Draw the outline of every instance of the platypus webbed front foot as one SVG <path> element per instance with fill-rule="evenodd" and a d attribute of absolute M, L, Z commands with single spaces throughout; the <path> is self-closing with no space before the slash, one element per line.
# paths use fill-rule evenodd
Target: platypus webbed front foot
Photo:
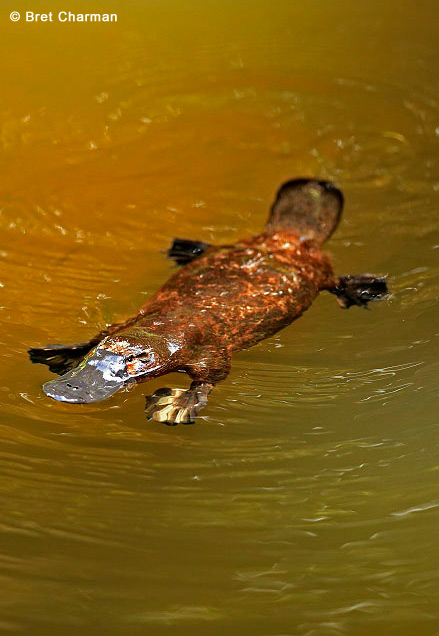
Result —
<path fill-rule="evenodd" d="M 148 420 L 152 419 L 173 426 L 180 424 L 194 424 L 194 418 L 198 415 L 199 411 L 207 405 L 208 395 L 214 385 L 202 382 L 193 382 L 188 390 L 181 389 L 163 388 L 159 389 L 152 395 L 146 397 L 145 412 Z"/>
<path fill-rule="evenodd" d="M 77 366 L 84 356 L 92 349 L 94 345 L 93 341 L 69 345 L 54 344 L 50 344 L 40 348 L 32 348 L 28 350 L 29 357 L 32 363 L 39 363 L 47 365 L 52 372 L 61 375 Z"/>
<path fill-rule="evenodd" d="M 328 290 L 337 296 L 337 300 L 340 306 L 346 309 L 353 305 L 362 306 L 366 308 L 370 301 L 376 301 L 381 299 L 388 294 L 386 277 L 380 277 L 369 274 L 363 274 L 365 275 L 349 276 L 340 277 L 334 287 Z"/>

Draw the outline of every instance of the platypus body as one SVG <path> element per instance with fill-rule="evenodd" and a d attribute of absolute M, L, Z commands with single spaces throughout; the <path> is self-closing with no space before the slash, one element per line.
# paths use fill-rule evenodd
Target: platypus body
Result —
<path fill-rule="evenodd" d="M 192 380 L 189 390 L 163 388 L 145 400 L 147 418 L 170 424 L 190 423 L 207 402 L 207 396 L 215 384 L 228 376 L 233 352 L 245 349 L 274 334 L 302 315 L 310 306 L 320 291 L 326 290 L 336 295 L 341 306 L 347 308 L 352 305 L 366 306 L 369 301 L 381 298 L 387 291 L 385 278 L 368 275 L 335 278 L 328 256 L 321 252 L 321 245 L 337 227 L 343 207 L 343 195 L 331 182 L 311 179 L 297 179 L 286 183 L 279 190 L 263 233 L 232 245 L 214 246 L 198 241 L 176 239 L 167 254 L 181 267 L 135 315 L 124 323 L 112 325 L 87 342 L 75 345 L 50 345 L 29 350 L 31 361 L 47 364 L 52 372 L 64 375 L 43 385 L 43 391 L 52 399 L 74 403 L 96 402 L 107 398 L 123 387 L 177 371 L 186 372 Z"/>

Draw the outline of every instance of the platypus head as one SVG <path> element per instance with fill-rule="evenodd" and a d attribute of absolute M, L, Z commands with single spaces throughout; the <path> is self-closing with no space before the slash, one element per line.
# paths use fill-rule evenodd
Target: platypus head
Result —
<path fill-rule="evenodd" d="M 155 377 L 167 372 L 172 356 L 179 349 L 171 342 L 162 336 L 148 332 L 141 328 L 131 328 L 115 336 L 106 338 L 82 360 L 80 364 L 60 377 L 43 384 L 43 390 L 46 395 L 56 400 L 73 403 L 89 403 L 101 401 L 109 397 L 123 387 Z"/>

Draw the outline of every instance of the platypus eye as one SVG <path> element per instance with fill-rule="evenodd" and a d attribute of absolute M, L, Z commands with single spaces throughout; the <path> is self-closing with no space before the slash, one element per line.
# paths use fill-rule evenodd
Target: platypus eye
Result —
<path fill-rule="evenodd" d="M 145 352 L 141 353 L 136 356 L 138 360 L 144 360 L 151 356 L 150 355 L 148 352 Z"/>

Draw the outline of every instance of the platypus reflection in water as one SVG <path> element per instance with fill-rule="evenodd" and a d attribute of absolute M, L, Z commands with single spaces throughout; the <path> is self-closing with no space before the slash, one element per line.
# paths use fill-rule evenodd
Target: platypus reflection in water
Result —
<path fill-rule="evenodd" d="M 181 267 L 139 311 L 135 316 L 122 323 L 109 326 L 87 342 L 73 345 L 50 345 L 29 350 L 31 361 L 43 363 L 62 376 L 44 384 L 43 393 L 56 400 L 73 403 L 89 403 L 104 400 L 123 387 L 174 372 L 186 372 L 192 380 L 189 390 L 163 388 L 146 398 L 146 417 L 169 424 L 190 423 L 207 402 L 207 398 L 214 385 L 228 376 L 233 352 L 245 349 L 274 334 L 302 315 L 321 290 L 326 290 L 335 295 L 341 307 L 363 306 L 386 295 L 386 278 L 369 275 L 335 277 L 328 256 L 321 252 L 321 245 L 337 228 L 343 205 L 343 195 L 331 182 L 311 179 L 297 179 L 285 183 L 279 190 L 263 233 L 231 245 L 214 246 L 199 241 L 175 239 L 167 254 Z"/>

